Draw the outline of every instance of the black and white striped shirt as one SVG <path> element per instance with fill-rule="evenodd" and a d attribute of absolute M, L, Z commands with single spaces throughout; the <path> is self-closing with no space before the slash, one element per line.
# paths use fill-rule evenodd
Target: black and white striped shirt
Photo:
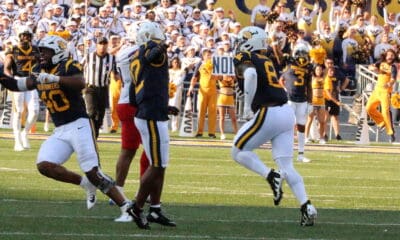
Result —
<path fill-rule="evenodd" d="M 85 64 L 85 78 L 86 84 L 90 86 L 101 87 L 105 87 L 109 85 L 109 78 L 111 70 L 113 70 L 115 66 L 115 57 L 107 53 L 105 56 L 101 57 L 98 56 L 95 51 L 91 53 L 90 52 L 87 58 Z"/>

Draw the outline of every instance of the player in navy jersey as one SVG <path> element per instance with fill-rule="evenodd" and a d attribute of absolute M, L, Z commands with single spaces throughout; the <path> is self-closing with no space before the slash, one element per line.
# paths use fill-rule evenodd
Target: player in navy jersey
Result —
<path fill-rule="evenodd" d="M 39 46 L 41 54 L 40 64 L 43 72 L 38 75 L 37 79 L 22 77 L 17 77 L 17 81 L 8 77 L 1 77 L 0 83 L 10 90 L 16 91 L 37 90 L 42 101 L 46 104 L 47 108 L 56 127 L 53 134 L 41 145 L 37 159 L 37 167 L 40 173 L 47 177 L 52 178 L 58 181 L 79 185 L 85 189 L 87 194 L 87 205 L 88 209 L 92 208 L 96 201 L 96 189 L 98 189 L 111 198 L 118 206 L 128 212 L 132 204 L 130 201 L 126 201 L 115 185 L 113 180 L 102 172 L 100 168 L 99 157 L 92 123 L 90 121 L 86 111 L 81 91 L 84 87 L 84 82 L 81 65 L 77 62 L 69 59 L 66 49 L 66 42 L 61 38 L 57 36 L 47 36 L 41 40 Z M 70 157 L 74 151 L 77 155 L 77 159 L 81 169 L 86 174 L 83 176 L 69 170 L 62 166 Z"/>
<path fill-rule="evenodd" d="M 301 226 L 312 226 L 318 212 L 308 199 L 302 178 L 293 166 L 293 157 L 294 129 L 295 117 L 292 109 L 287 103 L 288 99 L 284 88 L 279 84 L 276 72 L 270 59 L 265 57 L 266 43 L 267 36 L 264 30 L 257 27 L 252 26 L 246 27 L 239 32 L 234 61 L 236 75 L 239 82 L 239 86 L 244 95 L 244 117 L 250 119 L 240 129 L 234 139 L 234 144 L 232 148 L 232 156 L 235 161 L 267 180 L 274 194 L 274 204 L 278 206 L 282 198 L 282 183 L 285 178 L 293 193 L 301 205 Z M 277 171 L 266 166 L 263 161 L 252 151 L 268 141 L 271 141 L 272 147 L 272 157 L 280 169 Z"/>
<path fill-rule="evenodd" d="M 137 54 L 132 61 L 130 67 L 132 75 L 135 96 L 134 98 L 137 110 L 134 120 L 137 128 L 141 136 L 143 146 L 150 165 L 141 178 L 140 185 L 136 198 L 136 202 L 133 205 L 131 215 L 136 223 L 144 229 L 149 229 L 149 222 L 154 222 L 166 226 L 174 227 L 176 224 L 165 216 L 161 209 L 160 201 L 165 175 L 165 170 L 169 161 L 169 147 L 168 114 L 170 113 L 168 104 L 169 100 L 169 81 L 167 47 L 165 43 L 165 36 L 159 25 L 153 22 L 144 22 L 140 25 L 137 35 L 137 44 L 140 46 Z M 151 193 L 151 204 L 147 218 L 143 212 L 143 207 L 147 198 Z M 175 108 L 174 114 L 178 113 Z"/>
<path fill-rule="evenodd" d="M 20 26 L 18 29 L 18 45 L 16 45 L 6 49 L 5 54 L 4 70 L 5 74 L 11 76 L 26 77 L 30 75 L 32 71 L 38 71 L 40 68 L 39 63 L 39 49 L 35 46 L 32 45 L 33 34 L 31 30 L 28 26 Z M 13 111 L 13 117 L 12 124 L 15 141 L 14 150 L 19 151 L 30 148 L 28 137 L 29 132 L 31 128 L 35 123 L 39 112 L 39 100 L 37 91 L 27 91 L 23 92 L 17 92 L 13 93 L 13 103 L 15 107 L 15 111 Z M 26 104 L 27 114 L 26 119 L 22 119 L 25 106 Z M 23 129 L 21 125 L 22 120 L 26 120 Z"/>
<path fill-rule="evenodd" d="M 295 114 L 298 142 L 298 161 L 303 162 L 310 162 L 310 159 L 304 157 L 305 133 L 305 126 L 307 121 L 308 111 L 308 104 L 311 100 L 311 95 L 312 65 L 310 64 L 308 52 L 307 48 L 301 44 L 295 47 L 293 54 L 293 59 L 289 63 L 279 80 L 280 84 L 285 87 L 289 100 L 289 105 L 294 109 Z"/>

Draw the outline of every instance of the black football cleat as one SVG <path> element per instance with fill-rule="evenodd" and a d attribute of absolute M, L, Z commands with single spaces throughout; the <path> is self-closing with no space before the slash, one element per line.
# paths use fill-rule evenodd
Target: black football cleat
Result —
<path fill-rule="evenodd" d="M 301 213 L 301 218 L 300 225 L 303 226 L 313 226 L 317 217 L 317 212 L 316 208 L 312 205 L 310 201 L 308 201 L 302 205 L 300 209 Z"/>
<path fill-rule="evenodd" d="M 137 208 L 135 205 L 135 203 L 133 203 L 131 207 L 127 209 L 127 213 L 132 217 L 137 226 L 141 229 L 143 229 L 150 230 L 150 226 L 148 221 L 144 214 L 142 209 Z"/>
<path fill-rule="evenodd" d="M 272 168 L 266 179 L 270 186 L 273 192 L 274 198 L 273 198 L 275 207 L 276 206 L 279 205 L 280 202 L 283 196 L 282 186 L 283 180 L 283 178 L 280 172 L 273 169 Z"/>
<path fill-rule="evenodd" d="M 150 207 L 149 212 L 148 216 L 147 214 L 147 219 L 148 221 L 153 223 L 157 223 L 164 226 L 175 227 L 176 227 L 176 223 L 168 218 L 162 213 L 161 208 L 154 208 Z"/>

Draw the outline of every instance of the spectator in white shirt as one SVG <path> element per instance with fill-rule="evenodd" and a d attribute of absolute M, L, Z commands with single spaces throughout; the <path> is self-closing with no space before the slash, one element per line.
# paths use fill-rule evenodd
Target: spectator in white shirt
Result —
<path fill-rule="evenodd" d="M 251 25 L 261 27 L 259 28 L 265 29 L 267 23 L 266 18 L 267 15 L 271 10 L 269 6 L 267 6 L 267 0 L 259 0 L 259 4 L 256 5 L 252 10 L 250 19 Z"/>

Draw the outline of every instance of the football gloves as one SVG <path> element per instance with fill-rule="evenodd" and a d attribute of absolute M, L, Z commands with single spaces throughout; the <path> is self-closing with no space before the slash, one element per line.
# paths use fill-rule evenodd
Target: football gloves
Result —
<path fill-rule="evenodd" d="M 173 106 L 168 106 L 168 114 L 171 115 L 177 116 L 179 113 L 179 109 Z"/>

